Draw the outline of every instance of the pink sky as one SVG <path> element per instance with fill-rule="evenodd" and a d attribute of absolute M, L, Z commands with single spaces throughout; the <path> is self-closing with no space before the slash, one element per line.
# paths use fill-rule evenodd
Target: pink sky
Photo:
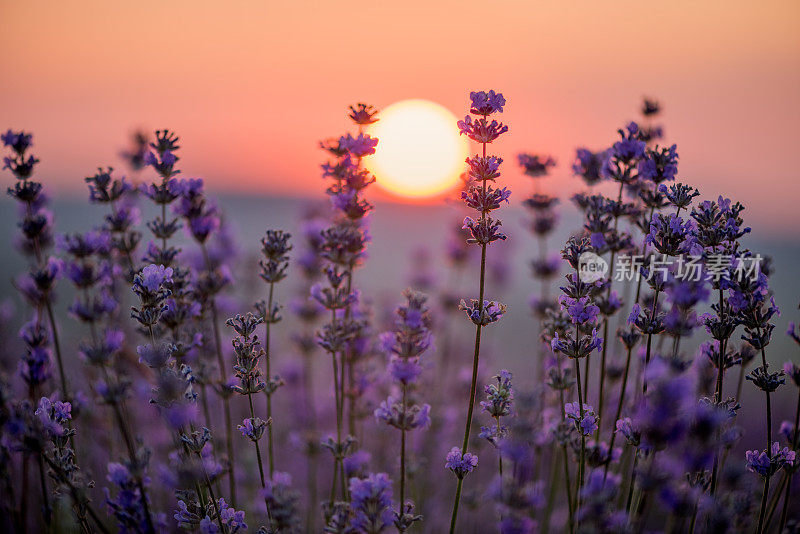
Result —
<path fill-rule="evenodd" d="M 705 197 L 723 193 L 745 202 L 749 221 L 775 231 L 800 224 L 797 154 L 800 103 L 800 3 L 793 1 L 725 1 L 652 3 L 638 1 L 434 2 L 161 2 L 4 2 L 0 8 L 0 70 L 0 126 L 34 131 L 41 177 L 60 192 L 84 190 L 83 178 L 99 165 L 118 164 L 117 155 L 133 128 L 172 128 L 181 135 L 184 173 L 205 178 L 213 190 L 308 194 L 320 191 L 318 138 L 339 134 L 346 127 L 345 106 L 363 100 L 381 107 L 405 98 L 427 98 L 463 115 L 469 90 L 494 88 L 505 93 L 509 103 L 503 118 L 511 130 L 496 150 L 508 158 L 507 180 L 523 194 L 530 190 L 511 159 L 522 149 L 554 154 L 561 166 L 549 185 L 565 195 L 579 186 L 568 174 L 576 145 L 600 148 L 614 140 L 616 128 L 637 117 L 640 97 L 653 94 L 664 102 L 668 140 L 679 145 L 682 179 L 699 187 Z"/>

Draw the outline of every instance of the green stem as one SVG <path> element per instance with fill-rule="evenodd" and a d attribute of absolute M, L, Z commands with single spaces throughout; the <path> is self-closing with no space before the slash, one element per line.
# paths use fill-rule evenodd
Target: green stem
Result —
<path fill-rule="evenodd" d="M 651 356 L 651 352 L 652 332 L 649 332 L 647 340 L 646 355 L 644 368 L 642 374 L 643 382 L 642 395 L 646 394 L 647 390 L 647 368 L 649 364 Z M 648 330 L 652 330 L 652 327 L 655 320 L 655 314 L 656 312 L 659 292 L 657 289 L 654 293 L 654 298 L 651 310 Z"/>
<path fill-rule="evenodd" d="M 262 489 L 266 489 L 263 464 L 258 440 L 252 440 L 255 447 L 260 478 Z M 249 405 L 251 418 L 255 420 L 254 407 L 251 394 L 247 394 Z M 272 517 L 266 495 L 264 501 L 266 508 L 269 523 L 267 527 L 271 527 L 272 523 Z"/>
<path fill-rule="evenodd" d="M 475 400 L 480 350 L 480 346 L 485 286 L 486 260 L 486 252 L 487 244 L 482 242 L 479 286 L 478 313 L 479 320 L 476 326 L 476 330 L 470 391 L 464 437 L 461 453 L 463 457 L 467 450 Z M 459 478 L 451 517 L 450 534 L 454 534 L 463 480 Z M 484 179 L 481 186 L 484 194 L 486 193 L 487 184 Z M 485 220 L 487 213 L 486 211 L 481 211 L 481 221 Z M 484 159 L 486 156 L 486 143 L 482 147 Z"/>
<path fill-rule="evenodd" d="M 576 513 L 580 511 L 581 501 L 580 494 L 580 490 L 583 486 L 584 480 L 585 452 L 585 436 L 581 430 L 581 445 L 579 463 L 579 468 L 575 498 L 576 503 L 575 508 Z M 584 417 L 583 398 L 581 387 L 580 368 L 578 359 L 575 359 L 576 379 L 578 394 L 579 410 L 580 418 L 582 421 Z M 577 336 L 577 324 L 576 326 L 576 338 Z"/>
<path fill-rule="evenodd" d="M 405 501 L 405 485 L 406 463 L 406 433 L 405 426 L 406 422 L 405 418 L 406 408 L 406 401 L 407 387 L 405 383 L 402 384 L 402 399 L 401 404 L 403 416 L 402 422 L 403 426 L 401 430 L 400 478 L 400 493 L 399 510 L 402 515 Z M 405 530 L 398 526 L 398 531 L 402 533 Z"/>
<path fill-rule="evenodd" d="M 616 425 L 616 421 L 618 421 L 620 417 L 625 398 L 632 354 L 632 347 L 627 350 L 626 362 L 623 373 L 620 389 L 620 393 L 614 420 L 611 424 Z M 609 451 L 613 451 L 614 444 L 616 439 L 616 428 L 612 426 L 612 431 L 610 440 Z M 609 461 L 604 468 L 604 478 L 607 476 L 610 465 Z"/>
<path fill-rule="evenodd" d="M 786 488 L 784 496 L 784 500 L 780 519 L 778 532 L 783 532 L 787 520 L 788 506 L 791 490 L 792 479 L 794 471 L 787 472 L 787 479 Z M 798 437 L 800 437 L 800 431 L 798 431 L 798 427 L 800 424 L 800 393 L 799 391 L 794 426 L 794 433 L 792 446 L 792 450 L 796 451 L 798 447 Z"/>
<path fill-rule="evenodd" d="M 269 283 L 269 290 L 265 324 L 265 362 L 267 379 L 268 383 L 272 380 L 270 365 L 271 360 L 270 341 L 271 326 L 274 286 L 274 282 Z M 269 474 L 271 479 L 274 472 L 274 458 L 273 435 L 272 423 L 267 428 Z M 267 391 L 266 398 L 267 420 L 271 420 L 272 416 L 272 399 L 271 401 L 272 391 Z"/>

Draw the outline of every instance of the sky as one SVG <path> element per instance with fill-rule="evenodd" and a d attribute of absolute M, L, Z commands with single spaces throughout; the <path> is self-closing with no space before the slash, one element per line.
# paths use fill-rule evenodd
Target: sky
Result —
<path fill-rule="evenodd" d="M 183 138 L 182 165 L 185 175 L 204 177 L 212 191 L 302 196 L 321 193 L 319 140 L 347 130 L 346 106 L 361 100 L 382 107 L 407 98 L 429 98 L 461 116 L 467 111 L 469 90 L 493 89 L 503 92 L 509 103 L 502 119 L 511 129 L 495 149 L 507 159 L 505 180 L 522 198 L 531 188 L 514 164 L 514 155 L 523 150 L 553 154 L 560 165 L 547 185 L 554 193 L 567 195 L 581 186 L 569 171 L 576 147 L 602 148 L 614 141 L 616 129 L 637 116 L 641 98 L 647 94 L 662 100 L 667 141 L 677 143 L 681 157 L 680 178 L 698 187 L 705 198 L 724 194 L 746 203 L 748 221 L 775 233 L 788 233 L 800 223 L 797 153 L 800 110 L 800 4 L 794 0 L 643 2 L 639 1 L 357 2 L 272 2 L 258 1 L 16 2 L 0 0 L 0 126 L 34 131 L 41 178 L 60 195 L 83 194 L 83 179 L 99 165 L 120 165 L 118 155 L 135 129 L 171 128 Z"/>

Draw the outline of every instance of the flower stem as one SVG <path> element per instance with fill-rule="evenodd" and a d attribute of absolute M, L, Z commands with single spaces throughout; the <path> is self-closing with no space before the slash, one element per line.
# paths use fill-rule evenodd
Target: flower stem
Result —
<path fill-rule="evenodd" d="M 402 422 L 401 433 L 400 469 L 400 497 L 399 506 L 400 514 L 402 514 L 405 501 L 405 485 L 406 463 L 406 433 L 405 426 L 406 422 L 405 418 L 406 410 L 406 403 L 407 385 L 403 382 L 402 389 L 402 399 L 401 404 L 403 416 Z M 405 530 L 398 526 L 398 531 L 402 533 Z"/>
<path fill-rule="evenodd" d="M 627 382 L 629 374 L 633 346 L 627 350 L 626 362 L 621 382 L 619 398 L 613 424 L 615 425 L 617 420 L 619 420 L 624 402 L 627 386 Z M 609 451 L 613 451 L 613 449 L 616 437 L 616 430 L 613 426 L 610 440 Z M 608 472 L 611 462 L 608 462 L 605 467 L 604 472 L 604 478 L 607 477 Z"/>
<path fill-rule="evenodd" d="M 642 391 L 643 397 L 647 391 L 647 368 L 650 362 L 651 356 L 652 328 L 655 321 L 655 315 L 657 307 L 659 292 L 657 289 L 654 293 L 654 297 L 649 320 L 649 329 L 646 350 L 645 365 L 642 374 L 643 384 Z"/>
<path fill-rule="evenodd" d="M 571 491 L 572 486 L 569 468 L 569 458 L 566 443 L 563 443 L 561 448 L 563 453 L 565 478 L 565 490 L 567 499 L 568 511 L 568 516 L 567 520 L 570 533 L 574 531 L 574 513 L 573 497 Z M 562 421 L 566 419 L 565 408 L 564 389 L 559 390 Z M 560 358 L 559 360 L 559 369 L 560 367 Z"/>
<path fill-rule="evenodd" d="M 232 425 L 232 419 L 229 398 L 224 392 L 222 396 L 225 423 L 226 451 L 228 457 L 229 467 L 228 480 L 229 478 L 229 493 L 231 500 L 231 505 L 236 507 L 236 488 L 234 471 L 235 459 L 235 450 L 231 431 Z M 215 345 L 219 369 L 219 377 L 221 389 L 226 387 L 225 373 L 225 365 L 221 345 L 221 338 L 219 330 L 216 304 L 212 298 L 211 305 L 213 329 Z"/>
<path fill-rule="evenodd" d="M 772 460 L 771 447 L 771 435 L 772 431 L 771 410 L 771 396 L 769 391 L 765 391 L 766 399 L 766 450 L 768 458 Z M 766 512 L 766 507 L 768 498 L 770 481 L 771 476 L 767 475 L 764 482 L 764 488 L 762 497 L 757 530 L 757 534 L 761 534 L 763 531 Z M 762 368 L 766 374 L 768 366 L 764 347 L 762 345 L 761 349 L 762 363 Z M 758 332 L 758 337 L 761 338 L 761 331 L 759 327 Z"/>
<path fill-rule="evenodd" d="M 232 420 L 230 407 L 229 396 L 223 393 L 222 395 L 225 422 L 226 452 L 228 457 L 229 469 L 228 477 L 229 481 L 229 493 L 232 507 L 236 507 L 236 488 L 234 471 L 235 459 L 235 452 L 232 434 Z M 226 369 L 221 342 L 221 335 L 219 329 L 219 322 L 215 299 L 212 297 L 210 300 L 210 307 L 212 314 L 212 327 L 219 371 L 220 389 L 226 388 L 225 367 Z M 201 250 L 205 261 L 206 269 L 210 272 L 212 269 L 212 264 L 207 249 L 204 244 L 201 244 Z"/>
<path fill-rule="evenodd" d="M 786 487 L 778 531 L 783 532 L 787 520 L 788 506 L 791 490 L 792 478 L 795 471 L 787 471 L 786 477 L 787 477 Z M 798 392 L 798 399 L 794 424 L 794 433 L 792 446 L 792 450 L 796 451 L 798 447 L 798 438 L 800 434 L 798 427 L 800 424 L 800 392 Z"/>
<path fill-rule="evenodd" d="M 260 448 L 257 440 L 253 440 L 255 448 L 259 470 L 260 480 L 262 489 L 266 489 L 264 471 Z M 264 501 L 266 508 L 268 519 L 268 527 L 270 527 L 272 523 L 272 517 L 266 495 Z M 247 394 L 249 405 L 251 418 L 255 420 L 254 407 L 251 394 Z M 271 424 L 268 420 L 267 425 Z"/>
<path fill-rule="evenodd" d="M 271 321 L 274 287 L 274 282 L 270 282 L 269 286 L 268 301 L 266 310 L 265 331 L 265 354 L 266 378 L 268 383 L 272 380 L 270 368 L 271 355 L 270 346 Z M 271 479 L 274 472 L 274 456 L 272 423 L 267 428 L 269 474 Z M 267 421 L 271 420 L 272 416 L 272 391 L 267 390 L 266 399 Z"/>
<path fill-rule="evenodd" d="M 575 497 L 575 509 L 576 515 L 580 508 L 581 503 L 580 494 L 580 490 L 583 485 L 584 481 L 585 449 L 585 436 L 581 430 L 581 446 L 579 462 L 579 469 Z M 584 417 L 583 396 L 581 386 L 581 381 L 579 360 L 575 359 L 576 380 L 578 392 L 578 398 L 580 419 L 582 421 Z M 576 338 L 578 328 L 576 324 Z"/>
<path fill-rule="evenodd" d="M 470 391 L 464 437 L 461 451 L 462 457 L 467 451 L 476 393 L 480 350 L 481 332 L 482 328 L 480 321 L 483 315 L 483 305 L 485 286 L 486 258 L 486 243 L 482 244 L 481 257 L 479 290 L 478 311 L 479 322 L 476 326 L 472 373 Z M 457 517 L 458 507 L 460 498 L 463 479 L 459 478 L 456 493 L 451 519 L 450 534 L 454 534 Z M 486 214 L 482 213 L 482 219 Z M 485 181 L 483 186 L 486 187 Z"/>
<path fill-rule="evenodd" d="M 720 403 L 722 399 L 726 347 L 726 340 L 724 339 L 719 341 L 719 352 L 717 364 L 717 373 L 715 391 L 715 402 Z M 720 463 L 719 450 L 715 455 L 709 492 L 712 497 L 715 493 L 717 484 L 718 473 L 720 469 Z M 719 309 L 720 321 L 723 321 L 724 315 L 724 300 L 722 287 L 719 287 Z"/>

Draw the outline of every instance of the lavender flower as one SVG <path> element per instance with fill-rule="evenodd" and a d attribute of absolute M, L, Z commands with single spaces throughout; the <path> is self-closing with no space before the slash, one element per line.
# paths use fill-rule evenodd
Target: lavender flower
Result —
<path fill-rule="evenodd" d="M 354 532 L 369 534 L 376 534 L 382 532 L 393 523 L 391 481 L 385 473 L 371 474 L 364 479 L 351 478 L 349 482 L 349 489 L 351 497 L 351 506 L 353 513 L 350 526 Z"/>
<path fill-rule="evenodd" d="M 543 156 L 532 154 L 523 153 L 518 155 L 518 161 L 525 174 L 532 177 L 539 177 L 548 174 L 548 169 L 556 165 L 556 161 L 550 156 Z"/>
<path fill-rule="evenodd" d="M 673 145 L 667 148 L 661 148 L 657 147 L 652 150 L 648 149 L 645 154 L 643 159 L 639 162 L 638 168 L 639 178 L 650 181 L 656 184 L 661 184 L 661 182 L 674 180 L 677 173 L 677 159 L 678 161 L 677 145 Z"/>
<path fill-rule="evenodd" d="M 583 436 L 588 436 L 594 433 L 598 427 L 598 419 L 592 407 L 586 404 L 583 405 L 582 411 L 579 404 L 573 402 L 564 405 L 566 416 L 574 421 L 575 427 Z"/>
<path fill-rule="evenodd" d="M 791 450 L 787 447 L 781 448 L 779 442 L 774 442 L 769 452 L 764 450 L 760 451 L 754 450 L 750 450 L 746 451 L 746 460 L 748 470 L 766 478 L 773 476 L 775 473 L 782 469 L 788 469 L 794 465 L 795 457 L 795 451 Z"/>
<path fill-rule="evenodd" d="M 511 414 L 513 404 L 514 394 L 511 384 L 512 374 L 506 370 L 501 370 L 499 375 L 494 377 L 497 381 L 496 385 L 492 383 L 485 386 L 485 392 L 488 400 L 479 402 L 482 410 L 488 413 L 491 417 L 496 418 L 507 416 Z"/>
<path fill-rule="evenodd" d="M 447 453 L 445 467 L 453 472 L 459 479 L 463 479 L 468 474 L 472 472 L 478 465 L 478 456 L 468 452 L 464 453 L 458 447 L 454 447 Z"/>
<path fill-rule="evenodd" d="M 265 421 L 257 417 L 253 418 L 246 418 L 241 425 L 237 425 L 237 427 L 243 436 L 255 442 L 261 439 L 266 428 L 270 425 L 270 421 Z"/>
<path fill-rule="evenodd" d="M 575 175 L 581 177 L 587 185 L 592 185 L 600 181 L 603 177 L 602 170 L 608 156 L 607 152 L 593 152 L 585 148 L 578 148 L 576 151 L 576 160 L 572 168 Z"/>

